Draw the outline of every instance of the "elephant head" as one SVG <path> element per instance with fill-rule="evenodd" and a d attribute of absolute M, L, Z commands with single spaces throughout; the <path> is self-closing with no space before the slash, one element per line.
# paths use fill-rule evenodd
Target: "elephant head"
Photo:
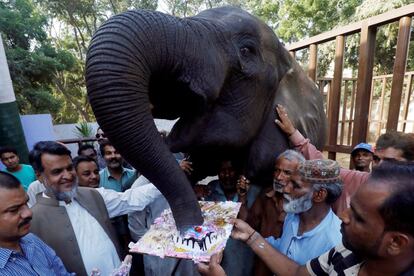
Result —
<path fill-rule="evenodd" d="M 215 173 L 216 164 L 224 158 L 243 160 L 246 175 L 252 179 L 270 178 L 276 155 L 288 147 L 288 140 L 273 122 L 276 117 L 274 107 L 279 103 L 285 105 L 297 127 L 318 146 L 323 145 L 326 125 L 321 96 L 314 83 L 310 81 L 284 48 L 271 29 L 257 18 L 238 8 L 224 7 L 204 11 L 196 16 L 182 19 L 156 12 L 143 10 L 126 12 L 115 16 L 102 25 L 92 38 L 87 56 L 86 79 L 89 100 L 99 124 L 123 156 L 158 188 L 170 203 L 177 226 L 181 229 L 202 223 L 202 217 L 196 198 L 188 180 L 170 152 L 189 152 L 200 177 Z M 178 119 L 165 144 L 157 131 L 152 118 Z"/>

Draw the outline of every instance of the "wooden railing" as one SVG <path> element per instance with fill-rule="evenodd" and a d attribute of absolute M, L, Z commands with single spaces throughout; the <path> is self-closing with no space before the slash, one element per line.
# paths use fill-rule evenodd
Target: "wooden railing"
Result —
<path fill-rule="evenodd" d="M 375 135 L 380 134 L 384 126 L 386 130 L 396 130 L 402 126 L 402 130 L 407 131 L 407 124 L 413 122 L 407 118 L 412 88 L 412 72 L 408 73 L 408 82 L 403 104 L 403 120 L 399 120 L 401 101 L 403 94 L 404 79 L 409 45 L 411 24 L 414 13 L 414 3 L 340 28 L 285 46 L 294 57 L 296 52 L 303 49 L 309 49 L 308 76 L 319 84 L 321 92 L 326 91 L 327 95 L 326 103 L 329 128 L 327 144 L 325 148 L 328 152 L 328 158 L 336 159 L 336 152 L 349 153 L 354 145 L 367 140 L 370 127 L 374 124 L 380 125 Z M 393 71 L 392 75 L 373 77 L 374 56 L 377 28 L 399 20 L 399 29 Z M 336 40 L 335 52 L 333 79 L 316 79 L 317 65 L 317 51 L 318 45 L 332 40 Z M 358 32 L 360 36 L 358 67 L 358 77 L 354 79 L 343 78 L 343 66 L 344 60 L 345 38 Z M 387 110 L 381 108 L 380 119 L 371 119 L 372 91 L 376 81 L 386 82 L 391 79 L 390 99 Z M 385 89 L 379 104 L 384 107 Z M 350 95 L 341 102 L 341 92 Z M 351 107 L 346 111 L 349 101 Z M 348 118 L 344 112 L 351 113 Z M 340 115 L 340 109 L 344 110 Z"/>

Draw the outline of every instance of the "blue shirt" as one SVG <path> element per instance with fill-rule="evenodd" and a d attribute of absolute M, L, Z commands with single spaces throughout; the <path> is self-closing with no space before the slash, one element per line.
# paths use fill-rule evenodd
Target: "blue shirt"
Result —
<path fill-rule="evenodd" d="M 208 185 L 210 189 L 211 193 L 204 199 L 207 201 L 228 201 L 222 188 L 220 184 L 219 180 L 212 180 Z M 253 204 L 255 200 L 260 192 L 260 188 L 258 186 L 254 185 L 250 185 L 250 187 L 247 193 L 247 205 L 249 209 Z M 236 202 L 238 202 L 238 195 L 236 192 L 235 194 L 231 200 L 231 201 Z"/>
<path fill-rule="evenodd" d="M 299 264 L 304 265 L 308 261 L 323 254 L 324 253 L 342 242 L 342 236 L 340 232 L 341 221 L 333 212 L 331 208 L 330 210 L 323 220 L 316 227 L 300 236 L 297 235 L 299 226 L 300 218 L 298 214 L 288 213 L 285 219 L 283 227 L 283 232 L 281 237 L 276 240 L 273 236 L 265 239 L 275 248 L 285 255 Z"/>
<path fill-rule="evenodd" d="M 30 233 L 20 239 L 20 245 L 22 252 L 17 252 L 10 249 L 0 247 L 0 275 L 17 276 L 23 275 L 27 276 L 36 275 L 34 276 L 53 275 L 75 275 L 67 272 L 61 260 L 52 249 L 36 236 Z"/>
<path fill-rule="evenodd" d="M 36 180 L 36 176 L 32 166 L 24 164 L 19 164 L 21 165 L 21 169 L 19 171 L 13 172 L 8 171 L 7 168 L 3 170 L 6 172 L 15 176 L 19 180 L 23 187 L 26 192 L 28 188 L 31 183 Z"/>
<path fill-rule="evenodd" d="M 130 188 L 132 184 L 135 180 L 137 178 L 136 175 L 136 171 L 131 169 L 123 168 L 122 177 L 118 180 L 117 180 L 113 177 L 111 175 L 107 167 L 100 171 L 100 187 L 101 187 L 114 190 L 118 192 L 122 192 Z"/>

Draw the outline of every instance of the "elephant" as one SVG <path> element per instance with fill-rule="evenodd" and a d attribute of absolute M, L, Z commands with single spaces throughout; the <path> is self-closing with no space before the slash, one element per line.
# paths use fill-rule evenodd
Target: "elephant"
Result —
<path fill-rule="evenodd" d="M 279 103 L 285 106 L 297 128 L 319 148 L 324 145 L 326 129 L 326 118 L 321 94 L 314 83 L 308 78 L 299 65 L 289 54 L 270 27 L 254 16 L 237 7 L 221 7 L 206 10 L 193 17 L 179 18 L 155 11 L 143 10 L 132 10 L 114 16 L 106 21 L 92 37 L 87 54 L 85 75 L 88 97 L 97 121 L 109 139 L 129 163 L 136 168 L 156 186 L 169 202 L 177 227 L 181 231 L 203 223 L 201 211 L 189 180 L 179 167 L 171 152 L 185 152 L 191 155 L 196 179 L 217 173 L 217 164 L 225 158 L 236 159 L 243 163 L 244 175 L 253 180 L 271 180 L 275 157 L 289 147 L 288 138 L 274 123 L 276 118 L 275 107 Z M 154 118 L 178 119 L 166 141 L 161 138 L 154 124 Z"/>

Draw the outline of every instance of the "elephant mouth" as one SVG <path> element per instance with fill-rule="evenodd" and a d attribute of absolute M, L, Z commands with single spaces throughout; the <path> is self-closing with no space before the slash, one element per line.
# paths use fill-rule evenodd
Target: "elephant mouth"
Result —
<path fill-rule="evenodd" d="M 155 73 L 151 76 L 149 84 L 149 99 L 152 106 L 152 114 L 154 118 L 173 120 L 179 118 L 197 117 L 204 113 L 207 107 L 207 102 L 203 92 L 195 91 L 190 88 L 190 84 L 179 79 L 179 77 L 169 72 L 167 73 Z"/>

